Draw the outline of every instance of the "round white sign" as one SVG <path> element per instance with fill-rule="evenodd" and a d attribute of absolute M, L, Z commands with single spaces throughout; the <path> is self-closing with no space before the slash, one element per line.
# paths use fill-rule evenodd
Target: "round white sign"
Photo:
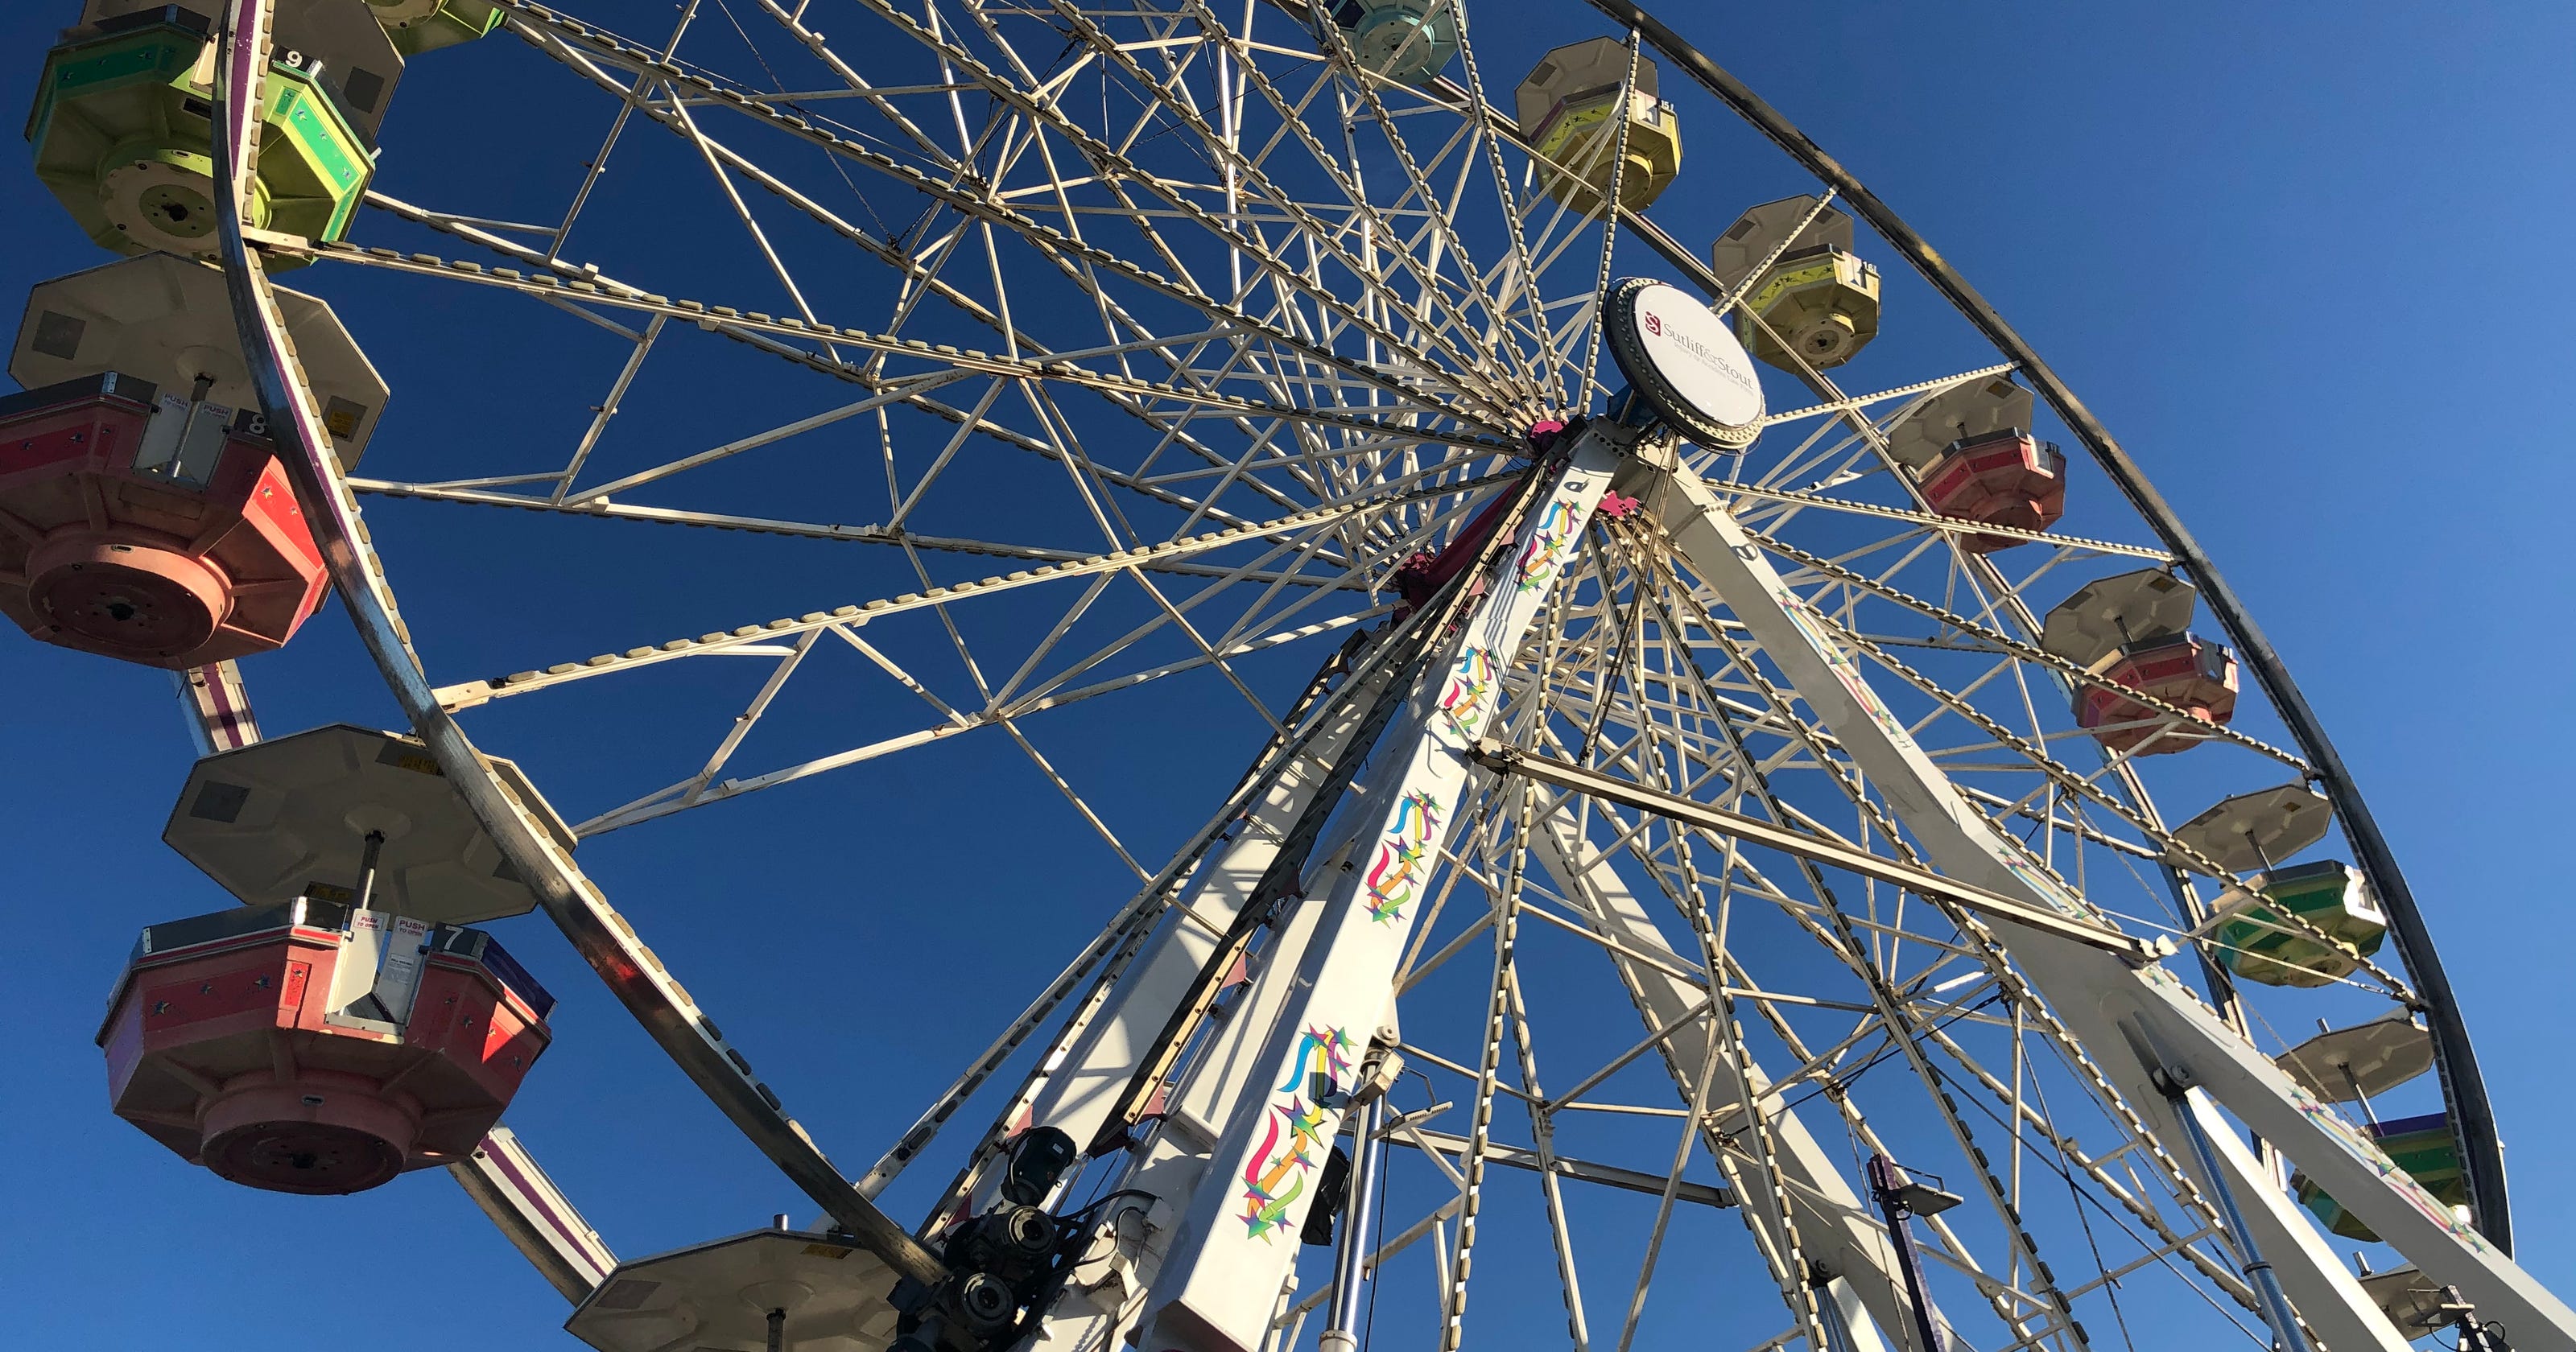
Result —
<path fill-rule="evenodd" d="M 1678 286 L 1634 277 L 1615 284 L 1606 299 L 1606 335 L 1616 363 L 1634 387 L 1665 420 L 1698 442 L 1741 447 L 1754 439 L 1767 405 L 1754 363 L 1727 324 L 1707 304 Z"/>

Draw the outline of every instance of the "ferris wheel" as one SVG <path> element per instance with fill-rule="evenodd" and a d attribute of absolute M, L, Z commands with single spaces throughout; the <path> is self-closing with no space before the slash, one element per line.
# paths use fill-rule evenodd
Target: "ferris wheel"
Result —
<path fill-rule="evenodd" d="M 515 0 L 68 0 L 29 125 L 39 177 L 112 261 L 33 287 L 0 409 L 0 609 L 35 639 L 172 671 L 200 749 L 163 836 L 238 904 L 145 928 L 100 1031 L 116 1114 L 192 1165 L 254 1189 L 340 1195 L 445 1168 L 570 1303 L 569 1335 L 603 1352 L 1107 1352 L 1705 1343 L 1749 1352 L 2131 1347 L 2576 1347 L 2576 1311 L 2515 1265 L 2497 1125 L 2421 906 L 2281 658 L 2126 450 L 1929 244 L 1686 35 L 1619 0 L 1503 23 L 1454 0 L 719 0 L 567 10 Z M 1065 955 L 1058 976 L 949 1008 L 991 1045 L 917 1080 L 917 1124 L 878 1142 L 792 1115 L 799 1067 L 760 1072 L 586 868 L 612 841 L 861 785 L 954 806 L 1035 791 L 1092 853 L 1015 943 Z M 580 978 L 530 914 L 549 920 L 679 1068 L 819 1212 L 656 1255 L 616 1254 L 504 1121 L 553 1043 L 549 989 Z M 251 697 L 334 593 L 409 726 L 262 728 Z M 457 165 L 380 155 L 406 118 L 480 148 Z M 1737 216 L 1673 213 L 1666 195 L 1705 174 Z M 509 603 L 457 581 L 501 566 L 547 578 Z M 419 314 L 491 335 L 472 351 L 423 347 Z M 477 385 L 505 369 L 517 394 L 487 419 Z M 2348 1268 L 2336 1240 L 2386 1244 L 2382 1267 Z"/>

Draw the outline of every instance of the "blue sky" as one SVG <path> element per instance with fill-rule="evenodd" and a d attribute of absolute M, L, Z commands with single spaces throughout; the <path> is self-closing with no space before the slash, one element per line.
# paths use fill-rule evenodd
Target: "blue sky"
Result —
<path fill-rule="evenodd" d="M 2524 1264 L 2548 1281 L 2576 1278 L 2575 1169 L 2551 1146 L 2568 1094 L 2554 1068 L 2567 1019 L 2562 769 L 2576 741 L 2563 701 L 2570 567 L 2560 520 L 2573 485 L 2553 416 L 2568 396 L 2562 225 L 2576 197 L 2561 150 L 2575 20 L 2559 7 L 1956 6 L 1848 5 L 1773 12 L 1666 5 L 1664 16 L 1764 93 L 1895 206 L 2031 338 L 2147 467 L 2251 605 L 2326 720 L 2406 865 L 2468 1005 L 2508 1143 Z M 18 868 L 7 962 L 21 1013 L 15 1091 L 0 1100 L 0 1157 L 14 1159 L 0 1260 L 28 1344 L 269 1346 L 283 1316 L 366 1330 L 381 1348 L 559 1348 L 561 1305 L 446 1181 L 427 1175 L 339 1203 L 252 1194 L 188 1169 L 104 1112 L 92 1033 L 124 947 L 141 924 L 218 908 L 222 895 L 155 840 L 188 756 L 163 676 L 11 639 L 0 731 Z M 1006 744 L 957 739 L 900 776 L 850 776 L 600 841 L 584 858 L 845 1165 L 862 1166 L 1075 941 L 1066 920 L 1125 893 L 1122 872 Z M 565 1000 L 555 1047 L 510 1118 L 620 1253 L 642 1254 L 808 1210 L 683 1082 L 535 920 L 501 933 Z M 563 612 L 563 651 L 466 651 L 432 674 L 444 680 L 807 608 L 850 578 L 814 576 L 811 552 L 748 545 L 715 574 L 689 554 L 584 553 L 604 524 L 385 509 L 390 555 L 437 532 L 457 570 L 402 586 L 424 623 L 466 630 L 478 608 Z M 511 137 L 511 117 L 605 123 L 606 104 L 503 38 L 416 62 L 388 122 L 382 188 L 427 203 L 555 204 L 589 133 Z M 319 278 L 395 386 L 387 454 L 445 437 L 461 461 L 559 427 L 583 399 L 528 387 L 513 346 L 571 340 L 485 328 L 490 311 L 348 275 Z M 1140 719 L 1070 725 L 1050 747 L 1155 842 L 1195 824 L 1244 758 Z M 330 612 L 285 656 L 250 668 L 270 730 L 392 717 Z M 573 754 L 534 715 L 503 708 L 482 728 L 570 806 L 596 811 L 643 754 L 611 733 Z M 27 174 L 23 154 L 0 179 L 5 291 L 103 260 Z M 23 105 L 63 3 L 9 7 L 0 106 Z M 1702 211 L 1701 238 L 1766 193 L 1686 174 L 1658 217 Z M 663 391 L 670 419 L 737 428 L 729 367 Z M 1538 45 L 1599 32 L 1591 12 L 1511 4 L 1509 29 Z M 656 31 L 666 6 L 603 4 L 590 11 L 631 34 Z M 971 807 L 923 789 L 991 784 Z M 1277 687 L 1303 675 L 1303 658 L 1262 669 Z M 949 903 L 962 878 L 984 905 Z"/>

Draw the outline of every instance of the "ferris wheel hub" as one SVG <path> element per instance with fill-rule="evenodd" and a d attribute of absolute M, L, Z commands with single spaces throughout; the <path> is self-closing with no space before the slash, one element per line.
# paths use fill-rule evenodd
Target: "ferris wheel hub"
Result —
<path fill-rule="evenodd" d="M 1604 336 L 1615 363 L 1659 420 L 1700 445 L 1733 449 L 1748 445 L 1759 435 L 1766 408 L 1765 396 L 1748 353 L 1720 316 L 1698 297 L 1671 284 L 1648 278 L 1626 278 L 1614 284 L 1604 299 Z"/>

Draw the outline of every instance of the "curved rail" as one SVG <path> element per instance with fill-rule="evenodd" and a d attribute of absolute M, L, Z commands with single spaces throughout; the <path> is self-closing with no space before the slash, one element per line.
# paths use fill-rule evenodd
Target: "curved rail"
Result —
<path fill-rule="evenodd" d="M 2268 695 L 2325 790 L 2365 873 L 2388 912 L 2401 955 L 2423 1001 L 2443 1095 L 2459 1140 L 2477 1229 L 2503 1253 L 2512 1254 L 2510 1212 L 2498 1132 L 2468 1031 L 2420 910 L 2383 834 L 2318 719 L 2275 649 L 2201 547 L 2136 463 L 2028 342 L 1931 246 L 1845 168 L 1752 90 L 1652 15 L 1628 0 L 1586 0 L 1597 10 L 1644 39 L 1825 183 L 2014 362 L 2192 576 L 2208 606 Z"/>
<path fill-rule="evenodd" d="M 858 1242 L 900 1274 L 930 1283 L 946 1274 L 938 1258 L 858 1191 L 824 1154 L 598 889 L 532 819 L 438 701 L 421 669 L 345 482 L 242 216 L 269 57 L 272 0 L 228 0 L 219 53 L 214 148 L 219 243 L 235 321 L 277 453 L 296 489 L 339 596 L 380 673 L 445 775 L 575 948 L 697 1087 L 781 1170 Z"/>
<path fill-rule="evenodd" d="M 220 240 L 236 316 L 281 456 L 304 499 L 338 591 L 369 651 L 420 736 L 513 864 L 532 880 L 550 916 L 680 1066 L 783 1171 L 898 1270 L 934 1275 L 936 1260 L 851 1187 L 727 1045 L 577 868 L 533 827 L 430 691 L 328 452 L 231 193 L 220 209 Z M 2419 909 L 2392 851 L 2311 706 L 2248 611 L 2137 464 L 2036 352 L 1947 261 L 1850 173 L 1759 96 L 1656 18 L 1628 0 L 1587 0 L 1594 8 L 1642 37 L 1834 190 L 2019 367 L 2197 582 L 2207 604 L 2277 708 L 2337 811 L 2359 863 L 2388 909 L 2400 952 L 2423 997 L 2444 1098 L 2458 1133 L 2478 1227 L 2500 1249 L 2510 1253 L 2510 1211 L 2496 1126 L 2464 1020 Z M 226 28 L 217 177 L 245 181 L 255 99 L 241 98 L 265 74 L 269 0 L 232 0 Z"/>

